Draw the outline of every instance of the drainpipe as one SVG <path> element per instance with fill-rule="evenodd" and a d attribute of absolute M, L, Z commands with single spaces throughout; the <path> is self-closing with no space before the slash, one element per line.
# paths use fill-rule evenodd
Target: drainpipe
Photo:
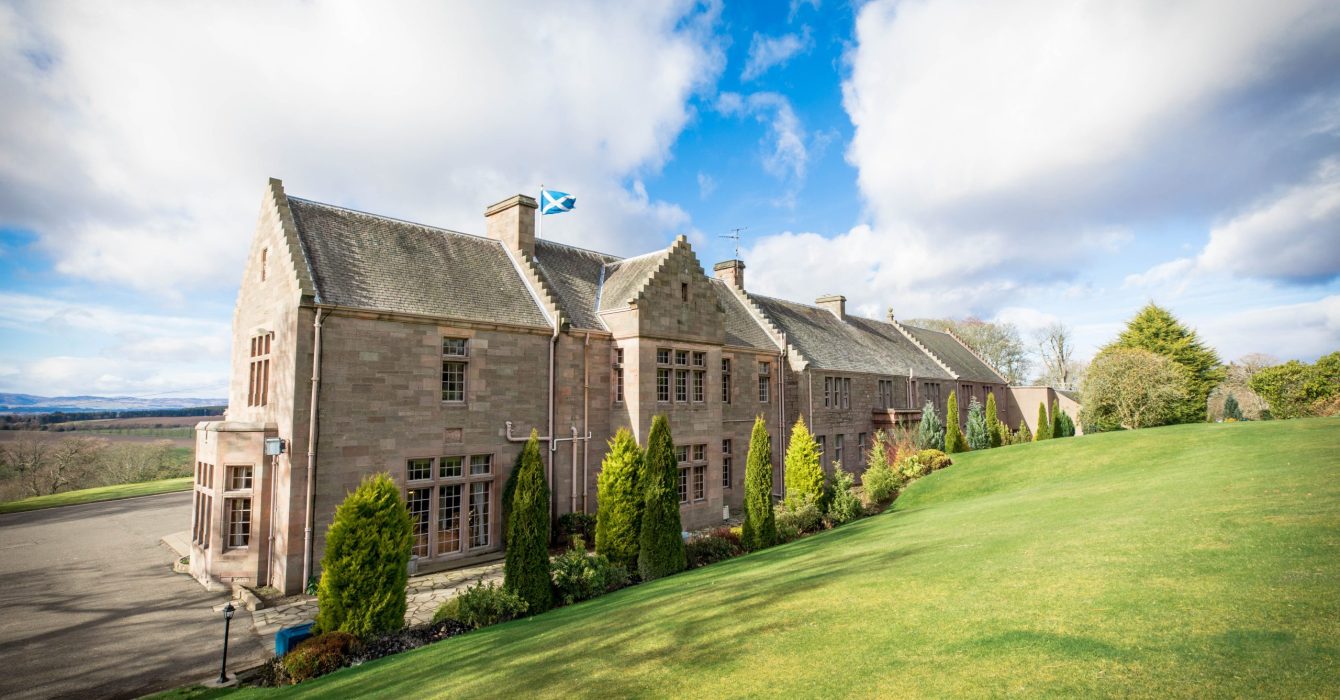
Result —
<path fill-rule="evenodd" d="M 323 309 L 317 308 L 314 323 L 313 370 L 311 385 L 307 463 L 306 502 L 302 588 L 305 592 L 311 576 L 312 562 L 314 514 L 314 503 L 315 499 L 314 482 L 316 468 L 318 424 L 318 402 L 320 378 Z"/>
<path fill-rule="evenodd" d="M 578 465 L 577 453 L 578 447 L 578 431 L 575 422 L 571 427 L 571 473 L 570 477 L 571 487 L 571 492 L 569 508 L 569 512 L 575 513 L 578 499 L 578 481 L 577 477 Z"/>
<path fill-rule="evenodd" d="M 785 373 L 787 369 L 786 361 L 787 355 L 787 345 L 786 334 L 782 333 L 782 348 L 779 353 L 779 376 L 780 380 L 779 393 L 779 409 L 780 415 L 779 422 L 779 462 L 784 461 L 787 436 L 786 408 L 785 404 L 786 398 L 785 390 L 786 384 Z M 774 491 L 774 497 L 781 495 L 775 484 Z"/>
<path fill-rule="evenodd" d="M 548 415 L 548 433 L 550 437 L 547 470 L 547 478 L 550 494 L 550 500 L 549 504 L 551 523 L 556 516 L 557 506 L 557 494 L 554 485 L 555 467 L 554 463 L 556 442 L 552 439 L 555 435 L 555 412 L 556 394 L 555 390 L 556 374 L 556 352 L 560 331 L 560 316 L 554 315 L 554 327 L 549 350 L 549 363 L 548 378 L 549 386 Z"/>
<path fill-rule="evenodd" d="M 591 334 L 587 331 L 583 351 L 584 376 L 583 381 L 583 419 L 582 432 L 589 434 L 589 363 L 587 357 Z M 589 475 L 589 440 L 583 442 L 582 465 L 582 513 L 588 513 Z"/>

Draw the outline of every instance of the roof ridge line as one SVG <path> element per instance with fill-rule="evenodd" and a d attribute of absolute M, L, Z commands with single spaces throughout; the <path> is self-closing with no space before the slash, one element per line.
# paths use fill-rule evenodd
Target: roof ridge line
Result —
<path fill-rule="evenodd" d="M 602 256 L 612 258 L 616 261 L 620 261 L 624 259 L 616 255 L 592 249 L 574 245 L 551 239 L 545 239 L 537 238 L 536 243 L 543 242 L 546 244 L 550 244 L 564 247 L 583 252 L 591 253 Z"/>
<path fill-rule="evenodd" d="M 760 325 L 773 341 L 777 345 L 786 352 L 788 357 L 795 356 L 800 363 L 807 366 L 813 361 L 788 340 L 786 335 L 767 315 L 747 291 L 741 288 L 728 284 L 726 286 L 742 301 L 753 319 Z"/>
<path fill-rule="evenodd" d="M 475 234 L 390 216 L 365 211 L 345 206 L 327 203 L 301 197 L 288 196 L 289 199 L 338 210 L 382 220 L 395 222 L 434 231 L 459 235 L 485 240 L 497 240 L 484 235 Z"/>
<path fill-rule="evenodd" d="M 888 321 L 912 343 L 934 361 L 952 377 L 956 381 L 960 379 L 959 375 L 945 362 L 904 328 L 900 322 L 892 318 Z"/>

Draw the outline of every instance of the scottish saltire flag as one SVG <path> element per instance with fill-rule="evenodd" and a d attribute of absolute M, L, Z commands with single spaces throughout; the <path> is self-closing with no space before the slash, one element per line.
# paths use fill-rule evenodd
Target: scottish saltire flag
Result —
<path fill-rule="evenodd" d="M 541 211 L 542 215 L 557 214 L 571 211 L 575 206 L 576 201 L 574 196 L 563 192 L 541 189 Z"/>

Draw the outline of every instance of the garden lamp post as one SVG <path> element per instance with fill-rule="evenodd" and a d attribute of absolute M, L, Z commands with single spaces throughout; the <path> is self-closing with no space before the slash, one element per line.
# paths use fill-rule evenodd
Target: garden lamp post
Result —
<path fill-rule="evenodd" d="M 234 614 L 236 609 L 230 601 L 223 609 L 225 624 L 225 632 L 221 667 L 220 676 L 218 682 L 225 685 L 228 681 L 226 673 L 229 629 L 231 620 Z"/>

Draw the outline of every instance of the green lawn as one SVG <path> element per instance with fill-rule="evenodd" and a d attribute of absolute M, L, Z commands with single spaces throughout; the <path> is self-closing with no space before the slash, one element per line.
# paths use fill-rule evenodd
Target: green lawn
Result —
<path fill-rule="evenodd" d="M 85 489 L 0 503 L 0 513 L 18 512 L 103 501 L 114 500 L 188 490 L 192 487 L 192 477 L 181 477 L 155 481 L 123 484 Z"/>
<path fill-rule="evenodd" d="M 797 697 L 1125 696 L 1314 697 L 1340 695 L 1340 419 L 1316 419 L 1164 428 L 1052 441 L 960 456 L 955 466 L 916 482 L 891 511 L 818 536 L 350 669 L 281 692 L 293 696 L 384 697 L 774 696 Z M 279 694 L 272 690 L 250 690 L 244 696 Z"/>

